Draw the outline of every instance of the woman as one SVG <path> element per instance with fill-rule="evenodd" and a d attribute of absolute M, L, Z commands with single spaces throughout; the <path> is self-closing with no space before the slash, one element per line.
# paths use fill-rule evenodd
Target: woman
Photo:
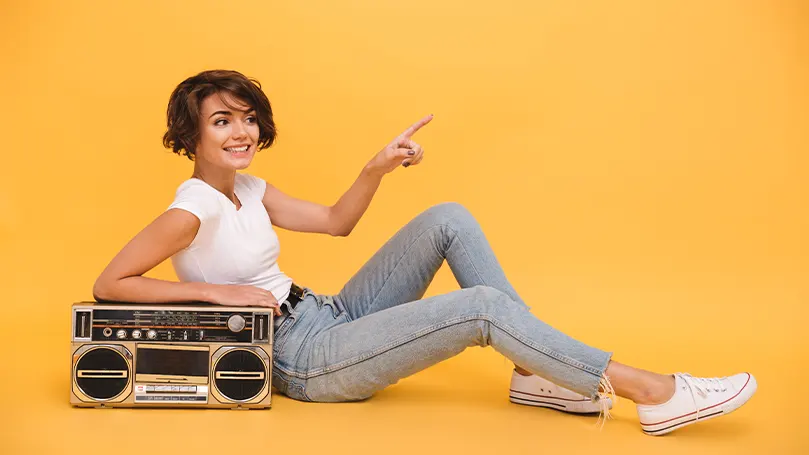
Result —
<path fill-rule="evenodd" d="M 322 295 L 296 285 L 278 268 L 279 242 L 272 225 L 289 230 L 347 236 L 365 212 L 384 175 L 400 166 L 419 165 L 425 152 L 411 137 L 432 119 L 432 114 L 411 126 L 373 157 L 346 193 L 331 207 L 297 199 L 285 194 L 264 180 L 239 171 L 247 168 L 258 150 L 271 146 L 276 136 L 271 107 L 258 82 L 234 71 L 205 71 L 182 82 L 170 96 L 164 145 L 195 162 L 192 177 L 180 185 L 171 206 L 131 240 L 101 273 L 94 286 L 95 299 L 150 303 L 159 302 L 204 301 L 222 305 L 274 307 L 275 316 L 273 386 L 295 400 L 326 402 L 361 400 L 407 376 L 453 356 L 474 345 L 492 346 L 515 363 L 510 390 L 511 402 L 577 413 L 601 412 L 607 418 L 615 394 L 635 401 L 644 433 L 662 435 L 677 428 L 728 413 L 745 403 L 756 390 L 756 380 L 747 373 L 721 378 L 697 378 L 686 374 L 664 375 L 636 369 L 611 360 L 611 354 L 586 345 L 558 331 L 536 318 L 510 284 L 473 215 L 455 202 L 436 205 L 417 216 L 392 237 L 335 296 Z M 462 289 L 422 300 L 423 295 L 445 258 Z M 170 256 L 180 281 L 175 283 L 141 276 Z"/>

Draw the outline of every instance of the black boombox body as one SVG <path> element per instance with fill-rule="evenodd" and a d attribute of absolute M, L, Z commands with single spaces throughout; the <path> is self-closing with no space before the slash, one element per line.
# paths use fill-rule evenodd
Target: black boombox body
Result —
<path fill-rule="evenodd" d="M 70 404 L 83 407 L 271 408 L 271 397 L 273 319 L 272 309 L 195 304 L 156 305 L 80 302 L 72 305 L 71 382 Z"/>

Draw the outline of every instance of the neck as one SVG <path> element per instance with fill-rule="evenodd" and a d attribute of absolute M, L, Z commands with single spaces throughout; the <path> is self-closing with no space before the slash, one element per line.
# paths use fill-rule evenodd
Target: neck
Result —
<path fill-rule="evenodd" d="M 203 169 L 196 163 L 192 176 L 192 177 L 202 180 L 219 191 L 235 204 L 239 203 L 234 191 L 236 170 L 221 170 Z"/>

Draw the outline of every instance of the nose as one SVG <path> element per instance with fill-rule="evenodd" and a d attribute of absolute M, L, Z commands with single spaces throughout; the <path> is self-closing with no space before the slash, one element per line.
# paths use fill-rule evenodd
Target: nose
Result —
<path fill-rule="evenodd" d="M 247 131 L 246 127 L 242 122 L 236 121 L 231 124 L 235 125 L 233 126 L 232 135 L 233 138 L 241 138 L 247 135 Z"/>

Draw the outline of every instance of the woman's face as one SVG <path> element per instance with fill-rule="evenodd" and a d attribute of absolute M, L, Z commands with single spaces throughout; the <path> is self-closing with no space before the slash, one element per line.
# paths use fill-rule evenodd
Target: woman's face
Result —
<path fill-rule="evenodd" d="M 211 95 L 204 99 L 201 106 L 200 135 L 195 154 L 195 158 L 200 164 L 225 170 L 238 170 L 247 168 L 251 162 L 256 151 L 256 146 L 259 136 L 259 126 L 255 111 L 248 105 L 228 93 L 224 92 Z M 240 109 L 235 111 L 228 107 L 225 102 Z"/>

